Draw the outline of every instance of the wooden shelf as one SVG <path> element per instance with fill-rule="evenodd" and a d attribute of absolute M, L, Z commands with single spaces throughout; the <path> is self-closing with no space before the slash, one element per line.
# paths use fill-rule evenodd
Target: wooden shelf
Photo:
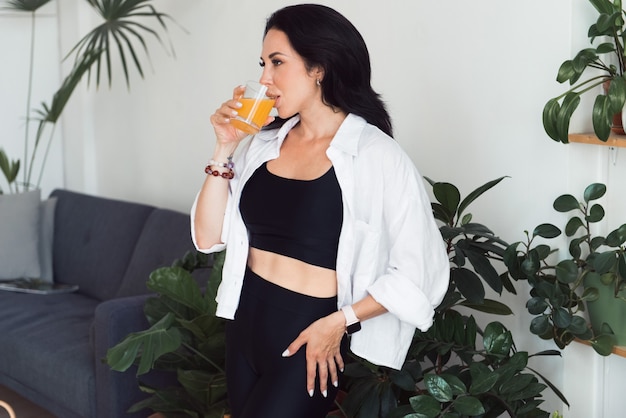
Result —
<path fill-rule="evenodd" d="M 626 347 L 624 346 L 615 346 L 612 351 L 612 353 L 622 357 L 626 357 Z M 588 346 L 592 345 L 587 341 L 576 339 L 575 340 L 573 340 L 577 342 Z"/>
<path fill-rule="evenodd" d="M 600 141 L 594 133 L 580 133 L 578 134 L 569 134 L 568 136 L 569 142 L 576 143 L 581 143 L 586 144 L 607 146 L 616 147 L 626 147 L 626 135 L 620 135 L 612 133 L 611 134 L 606 142 Z"/>

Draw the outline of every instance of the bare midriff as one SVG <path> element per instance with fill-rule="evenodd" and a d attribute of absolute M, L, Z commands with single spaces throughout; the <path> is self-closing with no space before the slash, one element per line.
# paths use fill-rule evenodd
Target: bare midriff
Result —
<path fill-rule="evenodd" d="M 254 248 L 250 248 L 248 259 L 248 266 L 252 271 L 266 280 L 277 285 L 292 291 L 310 296 L 323 298 L 328 297 L 334 297 L 337 293 L 337 279 L 336 272 L 330 269 L 309 264 L 293 258 L 270 252 Z"/>

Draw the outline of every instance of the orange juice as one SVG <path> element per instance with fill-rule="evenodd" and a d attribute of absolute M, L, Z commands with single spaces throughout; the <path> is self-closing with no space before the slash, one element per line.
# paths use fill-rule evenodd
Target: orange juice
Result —
<path fill-rule="evenodd" d="M 264 124 L 274 104 L 275 100 L 271 99 L 264 99 L 258 100 L 251 98 L 242 98 L 238 101 L 242 103 L 242 107 L 238 109 L 238 117 L 231 119 L 230 123 L 237 128 L 249 134 L 256 134 Z"/>

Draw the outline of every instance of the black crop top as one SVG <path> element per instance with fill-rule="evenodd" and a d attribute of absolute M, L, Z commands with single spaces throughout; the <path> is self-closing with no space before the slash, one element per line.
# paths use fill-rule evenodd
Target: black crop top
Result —
<path fill-rule="evenodd" d="M 310 264 L 335 270 L 339 237 L 343 220 L 342 195 L 335 173 L 332 167 L 322 176 L 313 180 L 298 180 L 285 178 L 269 173 L 265 162 L 251 177 L 243 189 L 240 202 L 240 210 L 249 234 L 251 247 L 291 257 Z"/>

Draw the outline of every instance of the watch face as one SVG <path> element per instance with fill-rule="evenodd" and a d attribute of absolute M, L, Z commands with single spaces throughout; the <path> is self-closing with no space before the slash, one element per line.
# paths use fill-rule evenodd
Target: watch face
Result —
<path fill-rule="evenodd" d="M 361 326 L 360 322 L 357 322 L 353 324 L 347 326 L 347 332 L 348 334 L 352 334 L 360 330 L 361 330 Z"/>

